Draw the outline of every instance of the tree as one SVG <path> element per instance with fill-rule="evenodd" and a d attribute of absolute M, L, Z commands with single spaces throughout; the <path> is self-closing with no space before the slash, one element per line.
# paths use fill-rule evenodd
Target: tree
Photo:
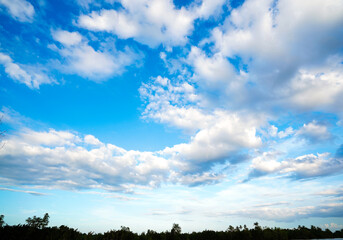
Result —
<path fill-rule="evenodd" d="M 0 228 L 4 226 L 5 224 L 4 219 L 4 215 L 0 215 Z"/>
<path fill-rule="evenodd" d="M 172 234 L 181 234 L 181 226 L 180 228 L 179 224 L 174 223 L 172 228 L 171 231 Z"/>
<path fill-rule="evenodd" d="M 130 228 L 125 226 L 121 226 L 121 231 L 126 232 L 130 232 Z"/>
<path fill-rule="evenodd" d="M 234 227 L 231 225 L 229 225 L 228 229 L 225 231 L 229 232 L 233 232 L 234 231 Z"/>
<path fill-rule="evenodd" d="M 28 226 L 41 229 L 47 226 L 49 222 L 49 217 L 48 213 L 46 213 L 43 218 L 38 217 L 34 216 L 35 217 L 31 218 L 30 217 L 27 219 L 26 220 Z"/>

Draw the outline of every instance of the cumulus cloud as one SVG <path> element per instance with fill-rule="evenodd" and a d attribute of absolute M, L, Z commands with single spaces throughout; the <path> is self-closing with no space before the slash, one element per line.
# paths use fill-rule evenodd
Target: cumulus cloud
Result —
<path fill-rule="evenodd" d="M 232 10 L 223 26 L 215 28 L 210 39 L 215 45 L 212 53 L 220 54 L 224 57 L 233 58 L 239 56 L 243 63 L 247 65 L 248 75 L 247 77 L 251 83 L 247 97 L 256 96 L 249 100 L 251 103 L 267 101 L 272 104 L 278 104 L 283 103 L 286 108 L 292 107 L 306 109 L 336 110 L 340 108 L 339 100 L 342 96 L 342 64 L 340 52 L 343 46 L 341 41 L 342 37 L 342 31 L 336 31 L 343 23 L 343 4 L 339 1 L 330 0 L 326 1 L 291 1 L 285 0 L 278 1 L 266 0 L 260 1 L 248 0 L 240 7 Z"/>
<path fill-rule="evenodd" d="M 275 137 L 282 139 L 288 137 L 293 134 L 295 133 L 295 132 L 292 127 L 288 127 L 282 131 L 279 131 L 278 127 L 271 125 L 267 130 L 268 137 L 277 138 Z"/>
<path fill-rule="evenodd" d="M 199 16 L 199 18 L 203 18 L 206 19 L 212 16 L 213 15 L 215 16 L 222 11 L 222 7 L 225 3 L 225 0 L 203 0 L 201 3 L 201 5 L 192 9 L 195 13 L 196 16 Z"/>
<path fill-rule="evenodd" d="M 298 72 L 291 78 L 289 84 L 282 89 L 278 89 L 276 92 L 282 99 L 280 104 L 286 105 L 299 110 L 310 110 L 338 112 L 342 110 L 342 108 L 339 100 L 343 94 L 343 71 L 342 56 L 335 55 L 327 58 L 320 66 L 304 67 L 300 68 Z"/>
<path fill-rule="evenodd" d="M 197 102 L 192 85 L 185 83 L 172 84 L 168 78 L 159 77 L 154 80 L 154 84 L 142 86 L 141 91 L 142 97 L 149 99 L 145 114 L 188 131 L 194 135 L 188 142 L 179 144 L 154 152 L 129 151 L 110 144 L 105 144 L 92 135 L 81 136 L 80 134 L 69 131 L 59 131 L 52 129 L 45 131 L 37 131 L 23 127 L 14 135 L 9 135 L 6 141 L 6 148 L 0 154 L 2 170 L 0 175 L 5 179 L 14 184 L 28 184 L 69 188 L 96 188 L 123 189 L 128 188 L 128 184 L 132 186 L 139 185 L 157 186 L 163 182 L 169 181 L 194 186 L 202 184 L 212 184 L 221 180 L 226 175 L 220 170 L 210 171 L 215 164 L 223 164 L 223 168 L 228 164 L 233 164 L 246 160 L 241 151 L 261 146 L 261 140 L 256 133 L 256 128 L 263 120 L 246 115 L 219 110 L 210 113 L 204 112 L 194 104 L 193 109 L 179 107 L 185 102 Z M 36 176 L 29 180 L 31 174 Z"/>
<path fill-rule="evenodd" d="M 13 115 L 13 112 L 3 109 L 6 123 L 19 126 L 18 131 L 6 135 L 5 146 L 0 152 L 0 168 L 1 184 L 24 186 L 35 186 L 49 188 L 74 189 L 90 189 L 97 188 L 112 191 L 132 192 L 138 186 L 156 187 L 165 182 L 179 183 L 184 185 L 193 186 L 216 183 L 223 179 L 225 175 L 219 172 L 205 171 L 210 170 L 212 162 L 206 167 L 202 166 L 202 156 L 198 156 L 192 148 L 199 140 L 195 139 L 195 143 L 190 143 L 189 151 L 193 151 L 193 156 L 187 155 L 190 159 L 175 157 L 176 155 L 189 154 L 180 150 L 179 146 L 155 152 L 147 152 L 126 150 L 115 145 L 104 143 L 92 135 L 82 135 L 76 132 L 51 129 L 44 131 L 37 131 L 26 127 L 19 122 L 23 119 Z M 230 152 L 232 148 L 236 148 L 240 142 L 239 137 L 235 139 L 230 139 L 221 151 Z M 213 136 L 217 139 L 216 143 L 221 144 L 220 136 Z M 211 145 L 213 155 L 217 146 Z M 207 156 L 209 162 L 214 156 Z M 160 78 L 161 83 L 165 81 Z"/>
<path fill-rule="evenodd" d="M 113 50 L 115 51 L 101 50 L 95 50 L 82 35 L 77 32 L 71 32 L 60 30 L 52 31 L 53 38 L 62 45 L 61 47 L 56 49 L 64 59 L 68 62 L 62 67 L 68 72 L 77 74 L 95 81 L 101 81 L 115 75 L 120 75 L 125 71 L 125 67 L 129 66 L 139 58 L 139 54 L 128 48 L 123 51 Z"/>
<path fill-rule="evenodd" d="M 17 82 L 25 84 L 28 87 L 32 89 L 39 89 L 40 85 L 45 84 L 52 84 L 57 83 L 54 79 L 48 76 L 44 71 L 44 70 L 38 67 L 15 63 L 11 57 L 5 54 L 0 52 L 0 64 L 4 67 L 5 71 L 10 78 Z"/>
<path fill-rule="evenodd" d="M 128 151 L 111 144 L 99 144 L 90 146 L 84 144 L 94 143 L 95 138 L 89 134 L 84 138 L 73 133 L 65 131 L 58 131 L 50 129 L 48 132 L 42 131 L 25 130 L 17 135 L 8 136 L 6 140 L 6 145 L 2 150 L 0 154 L 0 163 L 1 167 L 0 174 L 2 183 L 18 185 L 32 185 L 46 187 L 55 187 L 65 189 L 80 189 L 97 188 L 112 191 L 131 191 L 133 186 L 140 185 L 155 187 L 167 178 L 169 170 L 169 163 L 168 161 L 149 152 Z"/>
<path fill-rule="evenodd" d="M 238 72 L 234 67 L 228 60 L 228 59 L 219 52 L 210 57 L 209 57 L 200 49 L 196 47 L 192 47 L 187 59 L 188 63 L 194 68 L 193 78 L 204 91 L 205 92 L 216 92 L 216 94 L 231 94 L 231 98 L 238 102 L 240 96 L 244 95 L 244 84 L 246 83 L 245 72 Z"/>
<path fill-rule="evenodd" d="M 77 32 L 70 32 L 62 30 L 58 30 L 58 31 L 53 32 L 53 39 L 57 41 L 64 45 L 69 46 L 75 45 L 80 43 L 82 40 L 82 35 Z"/>
<path fill-rule="evenodd" d="M 5 146 L 0 153 L 0 182 L 7 185 L 30 186 L 49 188 L 69 189 L 103 189 L 108 191 L 131 192 L 141 186 L 154 188 L 165 182 L 179 183 L 184 185 L 193 186 L 218 183 L 225 175 L 199 171 L 185 174 L 181 168 L 182 164 L 176 160 L 168 158 L 160 152 L 146 152 L 126 150 L 112 144 L 106 144 L 101 142 L 92 135 L 81 136 L 80 134 L 67 131 L 57 131 L 53 129 L 46 131 L 35 131 L 31 129 L 21 129 L 17 134 L 6 136 Z"/>
<path fill-rule="evenodd" d="M 21 22 L 32 22 L 35 12 L 34 8 L 30 2 L 23 0 L 0 0 L 0 5 L 5 6 L 8 11 L 12 18 L 13 18 Z"/>
<path fill-rule="evenodd" d="M 86 144 L 95 145 L 99 145 L 103 144 L 99 141 L 100 140 L 96 138 L 92 135 L 87 135 L 84 137 L 84 141 Z"/>
<path fill-rule="evenodd" d="M 253 57 L 257 58 L 253 71 L 266 66 L 267 64 L 271 64 L 269 69 L 280 70 L 274 73 L 280 76 L 287 75 L 290 67 L 299 67 L 293 65 L 290 60 L 299 65 L 314 63 L 322 60 L 338 52 L 342 46 L 339 44 L 340 34 L 336 30 L 343 20 L 341 13 L 343 6 L 341 2 L 333 1 L 327 1 L 323 2 L 318 0 L 314 1 L 278 1 L 275 6 L 271 0 L 258 1 L 254 0 L 248 0 L 241 7 L 233 10 L 222 30 L 218 28 L 213 32 L 213 36 L 218 49 L 227 56 L 232 56 L 238 54 L 244 57 Z M 285 70 L 280 64 L 284 64 Z M 326 38 L 327 34 L 332 37 Z M 298 49 L 302 51 L 294 51 Z"/>
<path fill-rule="evenodd" d="M 206 111 L 199 106 L 198 97 L 195 93 L 195 89 L 187 83 L 182 83 L 178 82 L 173 84 L 169 79 L 158 77 L 150 84 L 143 84 L 140 90 L 141 96 L 148 101 L 143 116 L 187 130 L 193 135 L 188 143 L 182 143 L 164 149 L 161 153 L 169 158 L 182 162 L 181 168 L 185 171 L 194 171 L 205 170 L 211 167 L 213 164 L 218 162 L 223 163 L 228 160 L 235 162 L 235 158 L 240 151 L 244 149 L 252 149 L 261 146 L 262 140 L 257 136 L 256 129 L 264 123 L 264 116 L 247 114 L 236 112 L 232 112 L 221 109 L 215 109 L 211 111 Z"/>
<path fill-rule="evenodd" d="M 30 129 L 22 129 L 22 131 L 20 135 L 20 137 L 23 141 L 28 142 L 34 145 L 55 146 L 71 145 L 69 146 L 76 145 L 74 144 L 82 141 L 79 137 L 72 133 L 67 131 L 57 131 L 53 129 L 48 130 L 50 131 L 44 132 L 40 132 L 34 131 Z"/>
<path fill-rule="evenodd" d="M 263 176 L 270 174 L 277 174 L 283 176 L 289 177 L 295 179 L 305 179 L 318 177 L 331 175 L 336 174 L 342 171 L 343 167 L 343 159 L 341 158 L 330 157 L 330 153 L 324 153 L 315 155 L 311 154 L 303 155 L 296 158 L 288 159 L 279 161 L 280 153 L 274 152 L 265 152 L 261 155 L 253 159 L 250 172 L 247 180 Z"/>
<path fill-rule="evenodd" d="M 164 149 L 163 153 L 170 155 L 174 158 L 179 159 L 197 162 L 220 161 L 224 161 L 237 152 L 243 149 L 251 149 L 259 147 L 263 141 L 256 135 L 256 125 L 258 125 L 257 121 L 248 117 L 240 116 L 237 114 L 217 111 L 214 115 L 215 122 L 211 122 L 209 126 L 198 131 L 191 139 L 189 143 L 178 144 L 172 147 Z"/>
<path fill-rule="evenodd" d="M 315 121 L 312 121 L 311 123 L 305 124 L 297 131 L 296 135 L 301 136 L 307 139 L 312 142 L 316 143 L 317 142 L 326 141 L 332 139 L 332 136 L 330 132 L 328 131 L 327 126 L 326 126 Z"/>
<path fill-rule="evenodd" d="M 184 45 L 188 40 L 187 38 L 193 30 L 193 21 L 197 18 L 207 18 L 212 14 L 218 11 L 225 1 L 220 0 L 214 1 L 203 1 L 200 6 L 196 6 L 191 9 L 187 9 L 184 7 L 177 9 L 171 0 L 157 0 L 129 1 L 124 0 L 120 2 L 123 8 L 118 10 L 110 9 L 103 9 L 99 11 L 94 11 L 87 15 L 81 15 L 78 20 L 78 26 L 95 31 L 104 31 L 114 33 L 121 39 L 133 38 L 137 41 L 152 47 L 156 47 L 162 43 L 167 46 L 171 46 Z"/>

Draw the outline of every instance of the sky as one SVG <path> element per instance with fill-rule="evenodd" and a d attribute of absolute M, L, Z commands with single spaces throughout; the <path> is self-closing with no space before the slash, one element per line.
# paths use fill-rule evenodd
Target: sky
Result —
<path fill-rule="evenodd" d="M 28 217 L 50 214 L 50 226 L 66 225 L 84 232 L 102 232 L 126 226 L 136 233 L 152 229 L 158 231 L 170 230 L 173 223 L 178 223 L 184 232 L 201 231 L 205 229 L 226 230 L 229 226 L 246 225 L 251 228 L 256 221 L 262 226 L 292 228 L 302 225 L 329 228 L 334 231 L 343 227 L 343 0 L 242 0 L 236 1 L 214 0 L 77 0 L 55 1 L 0 0 L 0 99 L 1 131 L 5 131 L 1 139 L 0 158 L 0 214 L 5 214 L 5 222 L 11 225 L 23 224 Z"/>

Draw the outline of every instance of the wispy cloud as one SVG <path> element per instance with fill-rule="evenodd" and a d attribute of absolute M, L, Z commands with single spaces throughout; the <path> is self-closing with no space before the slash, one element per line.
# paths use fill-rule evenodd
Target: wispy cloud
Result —
<path fill-rule="evenodd" d="M 5 7 L 9 14 L 15 19 L 22 22 L 32 22 L 35 12 L 34 8 L 31 3 L 25 0 L 0 0 L 0 7 L 1 5 Z"/>
<path fill-rule="evenodd" d="M 0 187 L 0 190 L 4 191 L 19 192 L 26 193 L 37 196 L 44 196 L 49 194 L 43 193 L 42 193 L 34 191 L 24 190 L 9 188 Z"/>
<path fill-rule="evenodd" d="M 40 85 L 45 84 L 55 84 L 58 82 L 57 81 L 47 75 L 42 68 L 26 65 L 22 64 L 18 64 L 13 61 L 11 57 L 5 54 L 0 52 L 0 64 L 4 66 L 6 72 L 10 78 L 17 82 L 25 84 L 27 86 L 32 89 L 39 89 Z"/>
<path fill-rule="evenodd" d="M 310 206 L 294 208 L 277 208 L 265 207 L 246 209 L 236 210 L 219 213 L 207 213 L 212 217 L 216 217 L 225 215 L 226 216 L 244 216 L 244 217 L 267 220 L 272 220 L 280 222 L 285 222 L 297 220 L 306 218 L 315 217 L 320 217 L 324 218 L 331 217 L 342 217 L 343 213 L 343 204 L 339 203 L 335 203 L 333 204 L 322 205 L 316 206 Z"/>

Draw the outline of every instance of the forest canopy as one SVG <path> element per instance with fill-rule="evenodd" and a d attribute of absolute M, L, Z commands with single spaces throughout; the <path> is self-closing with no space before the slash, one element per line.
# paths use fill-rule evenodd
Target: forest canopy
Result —
<path fill-rule="evenodd" d="M 120 230 L 112 230 L 102 233 L 96 233 L 92 232 L 86 233 L 81 233 L 78 229 L 74 229 L 64 225 L 58 226 L 48 227 L 49 221 L 49 216 L 47 212 L 43 218 L 34 216 L 26 219 L 26 224 L 22 224 L 10 226 L 5 223 L 4 215 L 0 216 L 0 239 L 27 240 L 43 240 L 47 239 L 52 240 L 124 240 L 277 240 L 300 239 L 343 238 L 343 229 L 333 232 L 328 229 L 324 230 L 318 227 L 312 226 L 308 228 L 304 226 L 298 226 L 297 228 L 289 229 L 262 227 L 256 221 L 253 228 L 248 228 L 246 225 L 233 227 L 230 224 L 225 231 L 221 231 L 205 230 L 201 232 L 183 233 L 180 225 L 176 223 L 173 224 L 171 229 L 163 232 L 157 232 L 153 230 L 148 230 L 139 234 L 131 231 L 129 227 L 122 226 Z"/>

